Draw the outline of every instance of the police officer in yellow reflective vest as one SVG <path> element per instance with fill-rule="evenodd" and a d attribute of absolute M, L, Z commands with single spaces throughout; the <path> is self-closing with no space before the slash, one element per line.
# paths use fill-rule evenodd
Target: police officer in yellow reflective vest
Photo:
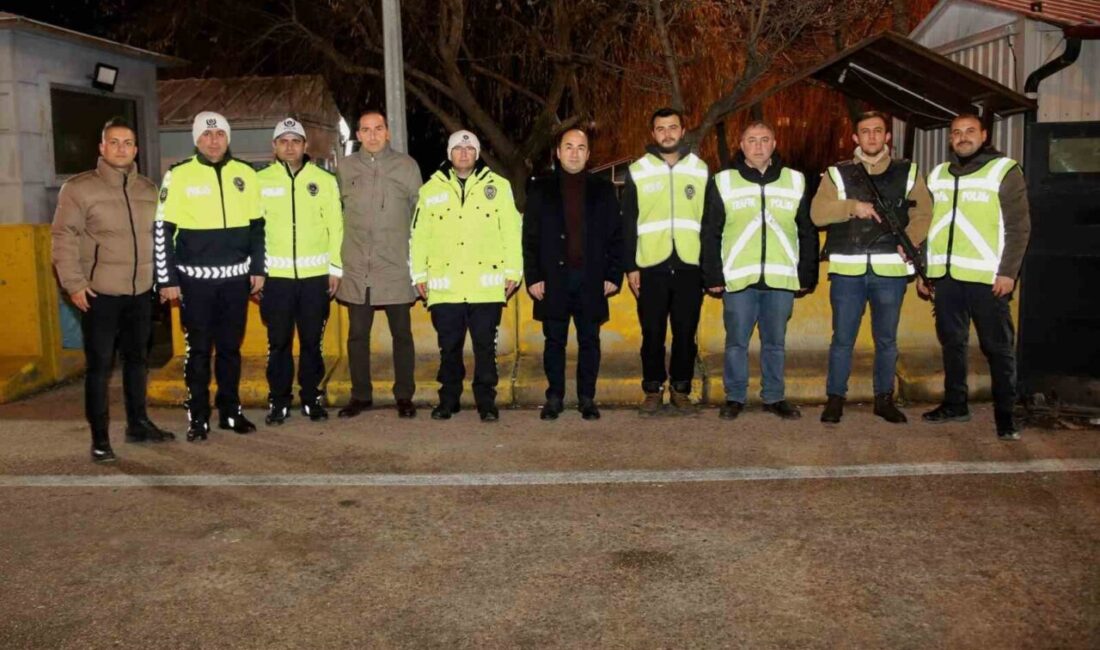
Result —
<path fill-rule="evenodd" d="M 480 162 L 480 144 L 475 134 L 461 129 L 450 136 L 447 148 L 449 159 L 421 188 L 412 227 L 410 247 L 412 281 L 429 308 L 440 351 L 439 402 L 430 415 L 434 420 L 445 420 L 458 412 L 465 374 L 463 350 L 467 330 L 470 334 L 475 360 L 472 389 L 481 420 L 489 423 L 500 418 L 495 401 L 498 378 L 496 363 L 496 339 L 503 306 L 522 280 L 521 215 L 516 208 L 510 183 Z"/>
<path fill-rule="evenodd" d="M 885 202 L 889 203 L 913 244 L 919 247 L 924 240 L 931 216 L 931 199 L 915 164 L 907 160 L 891 158 L 888 117 L 875 111 L 862 114 L 856 121 L 853 141 L 858 145 L 853 158 L 829 167 L 820 184 L 811 206 L 811 217 L 816 225 L 828 229 L 826 251 L 828 256 L 833 332 L 829 355 L 826 385 L 827 403 L 821 415 L 821 422 L 840 423 L 847 392 L 855 342 L 866 308 L 870 305 L 871 327 L 875 350 L 873 374 L 874 414 L 892 423 L 904 423 L 908 418 L 895 404 L 893 396 L 898 352 L 897 334 L 902 304 L 909 280 L 915 272 L 912 265 L 904 259 L 899 239 L 892 235 L 876 205 L 870 182 Z"/>
<path fill-rule="evenodd" d="M 630 165 L 621 199 L 623 221 L 624 261 L 628 284 L 636 297 L 642 333 L 642 387 L 646 397 L 638 412 L 644 416 L 654 415 L 662 408 L 665 379 L 670 380 L 672 406 L 681 414 L 693 412 L 690 394 L 697 352 L 696 336 L 703 296 L 702 277 L 700 269 L 700 236 L 705 190 L 709 175 L 706 163 L 682 147 L 683 117 L 677 110 L 662 107 L 651 116 L 651 134 L 656 144 L 647 146 L 647 154 Z M 672 332 L 671 354 L 667 374 L 665 362 L 665 338 L 670 321 Z"/>
<path fill-rule="evenodd" d="M 238 391 L 241 366 L 240 346 L 243 339 L 250 293 L 258 293 L 264 287 L 264 222 L 261 212 L 256 174 L 250 165 L 233 158 L 229 151 L 230 125 L 221 114 L 203 111 L 194 118 L 192 133 L 197 153 L 171 167 L 163 178 L 156 219 L 155 240 L 156 281 L 162 301 L 179 301 L 187 348 L 184 376 L 188 392 L 186 404 L 189 418 L 188 441 L 205 440 L 209 431 L 210 404 L 209 399 L 210 359 L 212 348 L 216 355 L 217 392 L 215 400 L 219 413 L 219 427 L 243 434 L 255 431 L 255 426 L 242 413 Z"/>
<path fill-rule="evenodd" d="M 766 122 L 756 121 L 744 128 L 733 168 L 721 171 L 707 189 L 707 209 L 703 227 L 703 264 L 708 290 L 722 295 L 726 342 L 723 376 L 726 402 L 719 410 L 719 417 L 732 420 L 740 414 L 748 397 L 748 346 L 754 328 L 759 327 L 762 382 L 761 397 L 765 410 L 787 420 L 800 417 L 800 410 L 785 400 L 784 366 L 786 326 L 791 315 L 795 296 L 813 291 L 818 281 L 818 238 L 809 216 L 809 202 L 803 174 L 787 167 L 776 153 L 775 129 Z"/>
<path fill-rule="evenodd" d="M 943 351 L 945 401 L 922 417 L 927 422 L 969 421 L 967 374 L 967 355 L 971 320 L 990 368 L 997 436 L 1002 440 L 1019 440 L 1020 434 L 1012 413 L 1016 395 L 1016 368 L 1014 352 L 1014 328 L 1009 304 L 1030 236 L 1030 220 L 1026 181 L 1018 164 L 985 144 L 987 133 L 977 116 L 964 114 L 953 119 L 950 129 L 951 158 L 930 171 L 927 183 L 933 197 L 933 215 L 926 245 L 929 278 L 933 280 L 936 328 Z M 919 284 L 918 289 L 926 295 L 929 288 Z"/>
<path fill-rule="evenodd" d="M 299 121 L 289 117 L 276 124 L 273 134 L 273 148 L 277 160 L 257 174 L 265 223 L 268 276 L 259 308 L 268 332 L 267 380 L 269 387 L 269 411 L 265 418 L 266 424 L 282 424 L 289 415 L 294 375 L 292 348 L 295 330 L 298 334 L 300 353 L 298 377 L 301 412 L 313 421 L 325 420 L 328 416 L 320 386 L 325 373 L 322 351 L 322 339 L 329 314 L 330 300 L 337 290 L 342 274 L 340 252 L 343 230 L 340 193 L 334 175 L 311 162 L 305 152 L 307 131 Z"/>

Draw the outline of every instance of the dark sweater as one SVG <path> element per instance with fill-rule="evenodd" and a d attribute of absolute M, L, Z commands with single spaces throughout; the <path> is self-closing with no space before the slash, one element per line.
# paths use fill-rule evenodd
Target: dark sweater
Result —
<path fill-rule="evenodd" d="M 566 260 L 568 268 L 576 270 L 583 268 L 584 260 L 584 247 L 583 228 L 586 179 L 584 173 L 571 174 L 562 169 L 560 174 L 565 226 Z"/>

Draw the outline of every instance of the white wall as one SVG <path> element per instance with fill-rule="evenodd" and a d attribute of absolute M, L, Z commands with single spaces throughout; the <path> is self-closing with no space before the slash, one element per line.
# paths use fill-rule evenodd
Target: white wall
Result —
<path fill-rule="evenodd" d="M 54 174 L 50 88 L 53 84 L 91 91 L 90 77 L 97 62 L 115 66 L 119 71 L 115 95 L 136 100 L 139 114 L 139 143 L 144 173 L 159 177 L 159 144 L 157 137 L 156 67 L 153 63 L 39 34 L 0 28 L 0 223 L 45 223 L 52 219 L 58 189 L 65 179 Z"/>

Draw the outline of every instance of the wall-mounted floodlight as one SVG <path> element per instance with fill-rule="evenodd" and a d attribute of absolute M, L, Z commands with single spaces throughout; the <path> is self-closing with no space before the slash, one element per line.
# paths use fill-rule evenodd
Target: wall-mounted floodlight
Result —
<path fill-rule="evenodd" d="M 103 91 L 113 92 L 116 84 L 118 73 L 118 68 L 110 65 L 100 63 L 96 63 L 92 81 L 92 86 Z"/>

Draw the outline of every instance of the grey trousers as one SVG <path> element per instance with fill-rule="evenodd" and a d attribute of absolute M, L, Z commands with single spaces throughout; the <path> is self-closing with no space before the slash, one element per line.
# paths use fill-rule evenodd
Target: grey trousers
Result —
<path fill-rule="evenodd" d="M 370 337 L 376 309 L 384 310 L 392 335 L 392 349 L 395 379 L 393 389 L 395 399 L 412 399 L 415 391 L 414 375 L 415 365 L 415 350 L 411 327 L 410 311 L 412 303 L 376 307 L 369 305 L 369 289 L 366 303 L 361 305 L 347 304 L 350 322 L 347 348 L 352 386 L 351 399 L 366 401 L 373 399 L 373 387 L 371 377 Z"/>

